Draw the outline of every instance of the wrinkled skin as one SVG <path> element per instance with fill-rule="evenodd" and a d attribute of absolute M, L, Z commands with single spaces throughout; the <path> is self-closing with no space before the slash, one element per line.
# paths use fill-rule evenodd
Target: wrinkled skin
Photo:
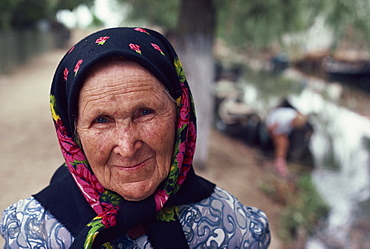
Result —
<path fill-rule="evenodd" d="M 134 201 L 142 200 L 153 194 L 157 187 L 168 176 L 173 153 L 176 118 L 176 109 L 175 104 L 159 81 L 147 70 L 135 62 L 123 61 L 115 61 L 99 67 L 86 79 L 80 93 L 78 108 L 77 131 L 85 154 L 94 173 L 102 186 L 119 194 L 127 200 Z"/>

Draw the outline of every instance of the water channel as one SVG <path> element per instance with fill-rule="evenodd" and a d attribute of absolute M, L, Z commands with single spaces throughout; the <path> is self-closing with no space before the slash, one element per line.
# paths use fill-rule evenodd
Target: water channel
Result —
<path fill-rule="evenodd" d="M 262 116 L 279 103 L 282 98 L 287 97 L 291 104 L 303 113 L 308 115 L 314 127 L 314 132 L 310 144 L 310 149 L 313 155 L 315 168 L 312 173 L 313 179 L 319 192 L 331 209 L 328 219 L 318 228 L 316 234 L 309 239 L 306 248 L 310 249 L 353 248 L 362 248 L 369 245 L 370 209 L 370 94 L 348 86 L 333 82 L 328 82 L 315 78 L 306 76 L 291 69 L 287 69 L 280 75 L 276 77 L 268 73 L 260 75 L 248 70 L 245 74 L 239 86 L 243 89 L 245 102 L 256 109 Z"/>

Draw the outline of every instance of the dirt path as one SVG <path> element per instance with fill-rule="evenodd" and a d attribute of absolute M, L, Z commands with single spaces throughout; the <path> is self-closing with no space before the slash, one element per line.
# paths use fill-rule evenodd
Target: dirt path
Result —
<path fill-rule="evenodd" d="M 279 224 L 279 215 L 283 208 L 276 202 L 260 191 L 261 185 L 273 177 L 273 172 L 271 168 L 271 162 L 266 161 L 257 150 L 251 148 L 239 141 L 236 141 L 216 131 L 211 131 L 209 159 L 207 169 L 203 171 L 197 171 L 198 174 L 214 182 L 221 187 L 227 190 L 238 198 L 244 205 L 257 207 L 264 211 L 268 216 L 272 232 L 272 240 L 271 249 L 277 249 L 284 248 L 281 241 L 278 238 L 276 234 Z"/>
<path fill-rule="evenodd" d="M 56 50 L 35 58 L 9 75 L 0 75 L 0 105 L 2 109 L 0 113 L 0 131 L 2 143 L 0 143 L 0 211 L 22 198 L 26 198 L 40 190 L 47 185 L 52 174 L 62 161 L 62 157 L 58 145 L 49 110 L 49 91 L 51 80 L 57 64 L 65 52 Z M 278 239 L 275 232 L 278 226 L 278 215 L 281 210 L 280 206 L 261 193 L 259 189 L 260 184 L 271 174 L 264 159 L 259 156 L 258 152 L 213 130 L 210 142 L 210 154 L 209 165 L 207 169 L 198 173 L 213 181 L 239 198 L 244 204 L 260 208 L 266 212 L 269 218 L 272 229 L 273 237 L 271 248 L 278 249 L 282 248 L 281 243 Z M 0 245 L 2 249 L 3 241 L 0 235 Z"/>
<path fill-rule="evenodd" d="M 62 161 L 62 157 L 58 145 L 49 109 L 49 87 L 57 61 L 62 57 L 63 51 L 53 51 L 36 58 L 35 58 L 25 65 L 18 68 L 10 75 L 0 75 L 0 104 L 1 108 L 0 117 L 0 132 L 1 136 L 0 151 L 0 187 L 1 191 L 0 202 L 0 208 L 1 212 L 6 207 L 22 198 L 26 198 L 39 191 L 48 184 L 51 175 Z"/>

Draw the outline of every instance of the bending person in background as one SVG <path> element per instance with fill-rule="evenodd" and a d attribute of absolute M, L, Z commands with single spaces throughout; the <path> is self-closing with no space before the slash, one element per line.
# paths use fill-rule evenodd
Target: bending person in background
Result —
<path fill-rule="evenodd" d="M 176 248 L 268 248 L 270 241 L 270 233 L 266 215 L 259 209 L 245 206 L 229 193 L 195 174 L 192 163 L 196 141 L 196 117 L 191 92 L 179 59 L 167 39 L 153 30 L 138 28 L 114 28 L 100 31 L 87 37 L 70 49 L 61 61 L 55 73 L 51 89 L 50 104 L 58 138 L 65 161 L 52 178 L 50 185 L 36 195 L 13 204 L 4 211 L 0 227 L 0 231 L 5 240 L 5 248 Z"/>
<path fill-rule="evenodd" d="M 277 171 L 280 175 L 284 177 L 288 176 L 289 172 L 286 160 L 289 147 L 290 146 L 289 137 L 293 129 L 300 128 L 307 122 L 307 118 L 302 114 L 293 108 L 289 107 L 278 107 L 270 111 L 266 119 L 266 125 L 272 140 L 274 147 L 274 165 Z"/>

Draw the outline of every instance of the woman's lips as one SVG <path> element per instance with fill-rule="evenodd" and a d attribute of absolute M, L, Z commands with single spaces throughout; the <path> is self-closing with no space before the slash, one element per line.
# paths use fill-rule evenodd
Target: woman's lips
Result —
<path fill-rule="evenodd" d="M 131 171 L 138 170 L 146 166 L 148 161 L 152 158 L 152 157 L 145 160 L 140 163 L 130 166 L 116 166 L 118 169 L 126 171 Z"/>

